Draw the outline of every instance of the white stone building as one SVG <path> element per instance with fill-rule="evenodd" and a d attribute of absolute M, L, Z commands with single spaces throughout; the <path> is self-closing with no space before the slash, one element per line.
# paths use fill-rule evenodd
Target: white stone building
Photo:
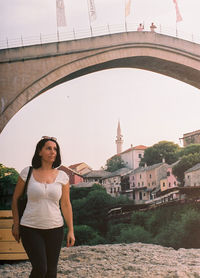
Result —
<path fill-rule="evenodd" d="M 122 182 L 122 178 L 132 172 L 132 169 L 124 168 L 122 168 L 114 172 L 108 174 L 106 177 L 102 178 L 102 186 L 106 189 L 107 193 L 114 197 L 118 196 L 120 195 L 122 191 L 122 187 L 121 182 Z M 124 193 L 126 193 L 125 191 Z"/>

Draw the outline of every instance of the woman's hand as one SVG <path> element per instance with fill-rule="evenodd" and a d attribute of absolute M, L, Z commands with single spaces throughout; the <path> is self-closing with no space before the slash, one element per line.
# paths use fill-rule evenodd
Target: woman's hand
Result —
<path fill-rule="evenodd" d="M 15 239 L 19 244 L 20 241 L 20 236 L 19 229 L 19 225 L 15 224 L 14 224 L 12 226 L 12 234 Z"/>
<path fill-rule="evenodd" d="M 74 246 L 75 240 L 74 233 L 70 231 L 69 231 L 67 235 L 67 247 L 71 247 Z"/>

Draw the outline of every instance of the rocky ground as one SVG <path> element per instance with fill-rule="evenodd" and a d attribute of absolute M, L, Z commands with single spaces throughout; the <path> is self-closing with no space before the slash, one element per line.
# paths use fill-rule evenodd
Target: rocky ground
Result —
<path fill-rule="evenodd" d="M 182 249 L 176 250 L 156 245 L 137 243 L 131 244 L 102 245 L 94 246 L 82 246 L 70 248 L 62 248 L 58 268 L 58 278 L 68 277 L 69 278 L 103 278 L 101 277 L 110 278 L 125 278 L 129 277 L 134 278 L 152 278 L 156 277 L 175 278 L 181 277 L 182 278 L 200 278 L 200 249 Z M 19 262 L 21 263 L 7 264 L 0 265 L 0 277 L 5 278 L 27 278 L 30 272 L 31 267 L 29 262 Z"/>

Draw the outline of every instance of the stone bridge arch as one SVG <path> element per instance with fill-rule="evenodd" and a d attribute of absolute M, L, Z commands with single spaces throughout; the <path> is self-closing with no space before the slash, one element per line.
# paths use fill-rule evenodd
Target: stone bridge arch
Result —
<path fill-rule="evenodd" d="M 34 98 L 57 85 L 80 76 L 105 69 L 121 67 L 137 68 L 151 71 L 165 75 L 179 80 L 189 84 L 200 89 L 200 45 L 180 39 L 155 33 L 147 32 L 126 32 L 124 33 L 114 34 L 71 41 L 59 42 L 30 46 L 0 50 L 0 95 L 1 101 L 0 114 L 0 130 L 1 132 L 7 123 L 23 106 Z"/>

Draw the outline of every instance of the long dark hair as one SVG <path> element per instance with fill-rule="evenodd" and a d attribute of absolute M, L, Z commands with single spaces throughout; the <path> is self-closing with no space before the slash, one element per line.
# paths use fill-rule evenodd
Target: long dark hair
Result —
<path fill-rule="evenodd" d="M 37 143 L 34 155 L 32 159 L 32 164 L 33 168 L 37 169 L 41 167 L 41 156 L 39 154 L 43 147 L 47 141 L 51 141 L 55 143 L 56 143 L 57 149 L 57 153 L 56 158 L 52 165 L 52 168 L 56 168 L 60 166 L 61 165 L 61 161 L 60 148 L 56 140 L 55 140 L 51 138 L 49 139 L 42 139 Z"/>

